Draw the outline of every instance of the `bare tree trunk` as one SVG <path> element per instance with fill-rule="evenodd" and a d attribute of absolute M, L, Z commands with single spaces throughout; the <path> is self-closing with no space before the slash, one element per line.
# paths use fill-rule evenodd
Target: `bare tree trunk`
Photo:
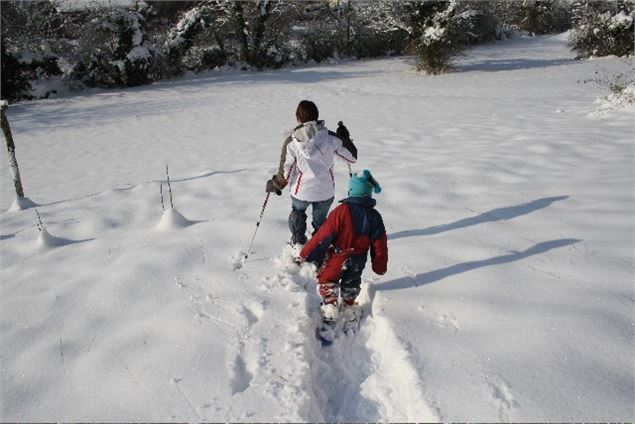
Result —
<path fill-rule="evenodd" d="M 246 22 L 244 17 L 244 13 L 243 4 L 239 1 L 234 1 L 235 27 L 240 40 L 241 50 L 243 58 L 247 63 L 251 63 L 251 58 L 247 33 Z"/>
<path fill-rule="evenodd" d="M 8 120 L 7 121 L 5 110 L 6 112 L 7 106 L 5 102 L 1 107 L 1 127 L 5 137 L 7 144 L 10 162 L 10 166 L 14 182 L 16 193 L 19 198 L 23 198 L 24 194 L 21 180 L 18 166 L 15 154 L 15 147 L 12 136 Z"/>
<path fill-rule="evenodd" d="M 350 58 L 351 54 L 351 17 L 352 13 L 351 0 L 348 0 L 347 5 L 347 54 Z"/>
<path fill-rule="evenodd" d="M 257 57 L 260 53 L 261 45 L 267 25 L 267 21 L 270 16 L 272 2 L 268 1 L 260 1 L 257 5 L 257 9 L 261 12 L 257 13 L 255 26 L 254 30 L 253 57 L 253 61 L 256 62 L 257 61 Z"/>

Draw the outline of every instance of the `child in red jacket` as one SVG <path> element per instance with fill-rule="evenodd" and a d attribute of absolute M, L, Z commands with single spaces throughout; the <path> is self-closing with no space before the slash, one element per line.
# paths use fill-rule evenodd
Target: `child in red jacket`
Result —
<path fill-rule="evenodd" d="M 344 312 L 350 307 L 355 305 L 355 300 L 360 291 L 361 276 L 366 263 L 369 249 L 374 273 L 381 275 L 387 271 L 388 252 L 386 231 L 380 213 L 374 209 L 376 202 L 372 197 L 372 192 L 379 193 L 382 189 L 367 169 L 361 175 L 353 174 L 349 182 L 348 198 L 342 200 L 340 205 L 330 212 L 325 222 L 301 251 L 300 259 L 320 265 L 317 275 L 318 290 L 322 300 L 321 312 L 325 321 L 336 321 L 339 312 L 338 303 L 339 294 L 341 290 L 342 308 Z M 356 315 L 360 311 L 355 311 L 352 315 Z"/>

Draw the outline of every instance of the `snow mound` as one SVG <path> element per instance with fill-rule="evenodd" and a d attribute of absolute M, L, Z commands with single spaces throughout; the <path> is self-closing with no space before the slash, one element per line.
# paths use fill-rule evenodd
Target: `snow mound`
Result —
<path fill-rule="evenodd" d="M 175 209 L 171 208 L 165 210 L 162 215 L 161 219 L 155 228 L 159 230 L 171 230 L 180 228 L 184 228 L 195 223 L 187 219 L 179 212 Z"/>
<path fill-rule="evenodd" d="M 37 204 L 28 198 L 24 197 L 20 197 L 16 196 L 14 201 L 10 208 L 6 211 L 9 212 L 15 212 L 31 208 L 36 207 L 39 205 Z"/>
<path fill-rule="evenodd" d="M 56 237 L 50 234 L 46 229 L 47 228 L 42 227 L 40 231 L 39 235 L 36 241 L 36 252 L 43 252 L 53 248 L 59 247 L 70 244 L 74 243 L 74 241 Z"/>

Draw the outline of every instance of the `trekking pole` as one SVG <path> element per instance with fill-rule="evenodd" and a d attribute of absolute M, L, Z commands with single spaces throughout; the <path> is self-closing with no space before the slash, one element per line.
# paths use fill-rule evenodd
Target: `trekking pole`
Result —
<path fill-rule="evenodd" d="M 247 252 L 244 257 L 244 261 L 246 261 L 251 250 L 256 234 L 257 231 L 262 219 L 269 198 L 271 193 L 269 191 L 267 194 L 261 210 L 259 218 L 256 224 L 256 228 L 253 234 L 249 248 Z"/>

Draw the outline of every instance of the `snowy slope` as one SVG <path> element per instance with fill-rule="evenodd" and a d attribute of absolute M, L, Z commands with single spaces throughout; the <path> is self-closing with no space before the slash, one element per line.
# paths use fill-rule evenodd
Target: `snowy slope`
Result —
<path fill-rule="evenodd" d="M 1 359 L 0 418 L 4 421 L 594 421 L 634 420 L 633 311 L 634 235 L 633 114 L 622 110 L 594 116 L 599 88 L 578 83 L 601 67 L 616 71 L 629 65 L 615 58 L 575 62 L 563 36 L 516 40 L 479 47 L 460 60 L 458 73 L 432 77 L 412 72 L 412 58 L 372 60 L 259 73 L 210 73 L 134 89 L 105 91 L 11 106 L 8 111 L 26 194 L 36 203 L 49 236 L 39 234 L 33 209 L 0 214 Z M 389 272 L 380 278 L 367 271 L 361 300 L 367 313 L 357 336 L 340 338 L 329 349 L 320 348 L 313 334 L 317 302 L 310 266 L 295 267 L 287 242 L 288 193 L 270 199 L 249 259 L 241 268 L 239 259 L 251 239 L 264 197 L 264 182 L 276 169 L 283 132 L 293 127 L 295 106 L 303 98 L 315 100 L 328 126 L 344 119 L 361 153 L 356 169 L 371 168 L 384 189 L 377 198 L 389 235 Z M 2 149 L 0 210 L 8 210 L 14 200 L 6 151 Z M 159 191 L 169 163 L 175 211 L 162 212 Z M 347 167 L 336 165 L 337 198 L 345 196 Z"/>

